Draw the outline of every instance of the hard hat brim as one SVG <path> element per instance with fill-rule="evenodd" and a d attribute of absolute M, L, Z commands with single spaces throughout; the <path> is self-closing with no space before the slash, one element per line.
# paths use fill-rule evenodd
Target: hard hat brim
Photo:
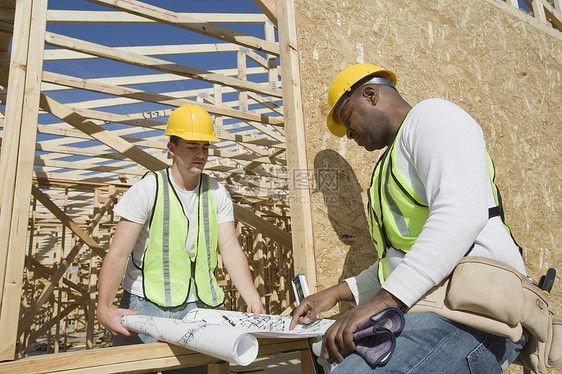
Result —
<path fill-rule="evenodd" d="M 332 134 L 340 138 L 346 135 L 347 131 L 344 125 L 338 120 L 340 119 L 336 119 L 334 113 L 334 109 L 337 103 L 333 105 L 328 114 L 326 123 L 329 130 Z"/>
<path fill-rule="evenodd" d="M 172 131 L 167 131 L 166 130 L 165 135 L 172 136 L 176 136 L 183 139 L 187 141 L 203 141 L 216 142 L 220 142 L 220 140 L 216 137 L 212 135 L 208 134 L 191 134 L 187 135 L 181 134 L 177 134 Z"/>

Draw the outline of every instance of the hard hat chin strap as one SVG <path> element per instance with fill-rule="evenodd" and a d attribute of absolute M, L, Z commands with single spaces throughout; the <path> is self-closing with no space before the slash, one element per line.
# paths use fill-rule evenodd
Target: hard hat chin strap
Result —
<path fill-rule="evenodd" d="M 366 85 L 372 84 L 385 85 L 397 90 L 395 85 L 388 79 L 381 77 L 375 76 L 355 88 L 352 86 L 350 90 L 343 94 L 334 107 L 334 112 L 340 120 L 340 121 L 344 122 L 343 121 L 340 114 L 342 110 L 350 99 L 353 92 L 362 87 Z"/>

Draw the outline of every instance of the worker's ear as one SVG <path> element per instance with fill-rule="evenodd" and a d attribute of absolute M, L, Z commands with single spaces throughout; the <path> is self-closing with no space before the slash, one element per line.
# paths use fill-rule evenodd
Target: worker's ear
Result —
<path fill-rule="evenodd" d="M 367 98 L 370 103 L 374 106 L 375 106 L 378 100 L 379 93 L 377 89 L 375 87 L 371 86 L 366 86 L 368 87 L 365 87 L 362 93 L 363 97 Z"/>
<path fill-rule="evenodd" d="M 170 156 L 174 156 L 175 154 L 175 144 L 173 142 L 169 141 L 167 144 L 168 153 Z"/>

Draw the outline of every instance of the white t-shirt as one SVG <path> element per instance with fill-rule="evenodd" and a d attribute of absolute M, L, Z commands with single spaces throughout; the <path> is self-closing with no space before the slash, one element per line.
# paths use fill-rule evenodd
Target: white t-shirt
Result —
<path fill-rule="evenodd" d="M 156 187 L 156 177 L 151 173 L 133 185 L 123 196 L 114 208 L 114 212 L 123 218 L 143 225 L 134 247 L 132 254 L 137 266 L 141 264 L 143 254 L 148 244 L 148 235 L 149 231 L 148 222 L 151 215 L 155 199 Z M 218 223 L 233 222 L 234 218 L 232 201 L 226 188 L 214 179 L 210 177 L 210 185 L 216 207 Z M 144 297 L 142 283 L 143 279 L 141 270 L 134 266 L 130 256 L 126 269 L 125 275 L 122 281 L 122 285 L 125 290 L 137 296 Z M 188 191 L 180 189 L 171 177 L 171 182 L 179 197 L 189 222 L 196 222 L 199 184 L 194 190 Z M 196 224 L 190 224 L 186 244 L 186 250 L 192 259 L 195 254 L 195 238 Z M 189 302 L 197 300 L 194 287 L 190 288 Z"/>
<path fill-rule="evenodd" d="M 485 143 L 481 128 L 472 117 L 455 104 L 441 99 L 431 99 L 420 102 L 412 109 L 402 125 L 403 129 L 396 145 L 396 160 L 398 169 L 429 208 L 429 216 L 418 238 L 407 255 L 391 247 L 386 249 L 393 271 L 384 283 L 382 287 L 408 306 L 412 305 L 430 289 L 447 277 L 473 244 L 475 245 L 469 256 L 480 256 L 497 260 L 507 264 L 525 274 L 525 267 L 517 247 L 498 216 L 488 220 L 488 208 L 495 206 L 486 164 Z M 369 300 L 381 289 L 377 275 L 377 263 L 356 276 L 346 279 L 358 305 Z"/>

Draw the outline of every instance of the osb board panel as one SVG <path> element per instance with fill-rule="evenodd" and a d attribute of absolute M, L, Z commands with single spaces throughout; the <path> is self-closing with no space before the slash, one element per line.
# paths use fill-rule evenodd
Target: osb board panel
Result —
<path fill-rule="evenodd" d="M 413 105 L 426 98 L 439 97 L 453 101 L 475 117 L 483 129 L 488 148 L 497 168 L 497 182 L 503 195 L 507 222 L 524 251 L 529 274 L 536 279 L 550 267 L 556 267 L 562 275 L 562 265 L 558 248 L 562 240 L 561 221 L 561 185 L 560 160 L 562 116 L 560 105 L 562 98 L 562 42 L 484 1 L 370 0 L 335 2 L 324 0 L 296 0 L 297 25 L 309 168 L 338 169 L 339 180 L 337 191 L 316 180 L 313 187 L 313 220 L 317 264 L 318 288 L 323 289 L 359 272 L 375 261 L 374 249 L 368 237 L 365 193 L 379 152 L 367 152 L 353 142 L 334 137 L 325 130 L 326 93 L 331 80 L 344 68 L 359 61 L 373 63 L 397 71 L 400 91 L 408 102 Z M 559 278 L 553 290 L 554 302 L 561 316 L 562 282 Z"/>

